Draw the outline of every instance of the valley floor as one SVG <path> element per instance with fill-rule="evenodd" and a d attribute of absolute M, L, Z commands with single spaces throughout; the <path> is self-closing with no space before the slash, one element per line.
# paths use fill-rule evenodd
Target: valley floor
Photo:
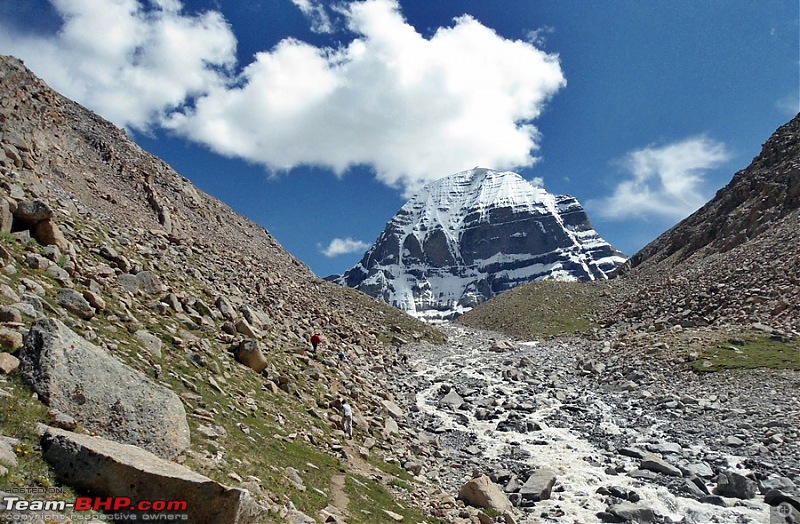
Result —
<path fill-rule="evenodd" d="M 633 356 L 585 339 L 557 339 L 544 342 L 509 342 L 504 335 L 445 324 L 449 342 L 441 346 L 422 344 L 404 347 L 410 365 L 389 378 L 396 397 L 406 411 L 406 422 L 414 434 L 426 477 L 454 496 L 462 485 L 475 475 L 486 474 L 506 489 L 513 501 L 521 499 L 517 491 L 534 469 L 556 480 L 550 498 L 519 508 L 518 521 L 573 523 L 614 522 L 755 523 L 778 522 L 763 495 L 770 487 L 797 496 L 800 482 L 800 372 L 758 370 L 699 374 L 649 357 Z M 732 491 L 724 491 L 719 473 L 730 479 Z"/>

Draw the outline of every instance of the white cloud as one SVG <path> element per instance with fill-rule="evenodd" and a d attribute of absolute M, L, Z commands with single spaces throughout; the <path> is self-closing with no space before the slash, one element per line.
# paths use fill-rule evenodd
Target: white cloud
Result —
<path fill-rule="evenodd" d="M 544 188 L 544 181 L 543 177 L 535 177 L 529 181 L 534 186 L 540 188 Z"/>
<path fill-rule="evenodd" d="M 800 93 L 794 92 L 778 100 L 776 107 L 783 113 L 792 118 L 796 116 L 800 110 Z"/>
<path fill-rule="evenodd" d="M 227 79 L 224 69 L 234 66 L 236 39 L 222 16 L 216 12 L 207 12 L 193 16 L 183 15 L 181 3 L 176 0 L 153 0 L 147 6 L 136 0 L 51 0 L 63 20 L 63 24 L 58 33 L 50 36 L 32 36 L 0 22 L 0 51 L 23 58 L 27 65 L 61 93 L 84 104 L 118 125 L 145 130 L 156 124 L 163 113 L 181 106 L 188 98 L 207 93 L 211 88 L 223 85 Z"/>
<path fill-rule="evenodd" d="M 452 27 L 440 28 L 428 40 L 404 20 L 394 0 L 369 0 L 351 4 L 343 10 L 349 28 L 356 36 L 349 44 L 334 48 L 320 48 L 294 40 L 284 40 L 272 50 L 258 54 L 255 61 L 245 68 L 235 88 L 215 88 L 199 99 L 193 109 L 171 115 L 170 127 L 222 154 L 244 158 L 277 171 L 310 164 L 328 167 L 340 175 L 353 165 L 371 165 L 382 183 L 405 189 L 407 196 L 428 182 L 478 164 L 503 169 L 533 165 L 539 132 L 530 122 L 540 114 L 544 105 L 566 82 L 556 56 L 542 52 L 529 43 L 504 39 L 468 15 L 456 19 Z"/>
<path fill-rule="evenodd" d="M 234 76 L 236 37 L 220 12 L 186 15 L 179 0 L 51 0 L 64 21 L 59 33 L 42 38 L 0 23 L 0 52 L 17 55 L 56 89 L 118 125 L 146 131 L 159 124 L 226 156 L 239 157 L 277 172 L 304 165 L 325 166 L 341 176 L 352 166 L 363 165 L 373 168 L 379 180 L 410 195 L 427 183 L 477 164 L 502 170 L 534 165 L 539 136 L 533 123 L 549 99 L 566 83 L 557 55 L 547 54 L 526 41 L 505 39 L 467 14 L 456 19 L 450 27 L 438 27 L 428 39 L 404 20 L 397 0 L 369 0 L 325 6 L 320 0 L 292 0 L 312 21 L 314 31 L 330 31 L 334 14 L 337 24 L 346 24 L 352 40 L 332 47 L 318 47 L 293 39 L 285 39 L 272 49 L 255 54 L 255 60 Z"/>
<path fill-rule="evenodd" d="M 311 28 L 313 32 L 320 33 L 331 33 L 333 30 L 333 23 L 325 7 L 325 3 L 315 0 L 291 0 L 311 22 Z"/>
<path fill-rule="evenodd" d="M 621 163 L 629 175 L 617 185 L 612 195 L 600 200 L 594 200 L 587 203 L 598 215 L 611 219 L 625 219 L 630 217 L 657 216 L 672 219 L 681 219 L 701 207 L 709 198 L 703 186 L 705 172 L 721 165 L 731 157 L 724 144 L 701 136 L 657 147 L 651 146 L 627 154 Z"/>
<path fill-rule="evenodd" d="M 545 26 L 529 32 L 527 38 L 529 42 L 536 46 L 540 48 L 544 48 L 546 44 L 547 40 L 547 36 L 555 33 L 555 28 L 551 26 Z"/>
<path fill-rule="evenodd" d="M 347 237 L 343 239 L 337 238 L 333 239 L 327 247 L 321 251 L 325 256 L 330 258 L 345 254 L 358 253 L 364 252 L 371 245 L 364 242 Z"/>

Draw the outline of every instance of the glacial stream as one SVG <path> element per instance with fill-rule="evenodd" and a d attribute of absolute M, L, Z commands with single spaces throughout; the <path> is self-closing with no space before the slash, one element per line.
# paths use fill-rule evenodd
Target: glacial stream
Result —
<path fill-rule="evenodd" d="M 417 347 L 410 355 L 407 373 L 396 376 L 397 388 L 406 388 L 402 402 L 422 447 L 430 452 L 425 463 L 425 475 L 454 495 L 464 483 L 476 473 L 505 478 L 516 476 L 524 484 L 528 472 L 542 467 L 553 471 L 556 481 L 550 498 L 520 509 L 519 523 L 556 522 L 567 524 L 602 522 L 598 514 L 623 501 L 611 499 L 606 491 L 633 494 L 625 504 L 652 510 L 655 517 L 649 522 L 718 523 L 770 523 L 770 509 L 760 494 L 750 500 L 716 497 L 719 505 L 699 501 L 681 492 L 680 486 L 688 480 L 651 471 L 637 479 L 641 460 L 621 453 L 620 445 L 649 451 L 671 464 L 699 474 L 708 490 L 713 490 L 717 470 L 729 468 L 747 474 L 743 459 L 729 450 L 707 449 L 706 441 L 721 436 L 704 434 L 714 428 L 676 429 L 676 412 L 665 410 L 646 410 L 644 402 L 660 387 L 657 382 L 639 391 L 622 392 L 598 381 L 595 375 L 576 372 L 578 359 L 585 354 L 587 342 L 546 342 L 516 343 L 505 351 L 491 349 L 500 335 L 449 325 L 444 328 L 450 338 L 448 345 Z"/>

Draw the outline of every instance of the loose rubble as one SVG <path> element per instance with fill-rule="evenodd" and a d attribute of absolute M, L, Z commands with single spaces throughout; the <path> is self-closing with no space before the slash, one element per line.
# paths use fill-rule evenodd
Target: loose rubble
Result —
<path fill-rule="evenodd" d="M 444 328 L 451 339 L 445 347 L 417 346 L 407 349 L 410 360 L 406 371 L 394 373 L 390 382 L 406 414 L 403 427 L 415 440 L 413 461 L 420 464 L 423 477 L 456 495 L 472 478 L 486 478 L 503 488 L 516 509 L 518 522 L 635 522 L 730 523 L 767 521 L 771 508 L 763 496 L 777 484 L 785 495 L 800 501 L 800 433 L 796 422 L 800 416 L 800 373 L 788 371 L 757 371 L 702 374 L 684 371 L 658 359 L 615 351 L 599 342 L 575 339 L 510 344 L 511 349 L 501 355 L 491 350 L 503 336 L 452 325 Z M 433 512 L 457 517 L 457 508 L 434 504 Z"/>

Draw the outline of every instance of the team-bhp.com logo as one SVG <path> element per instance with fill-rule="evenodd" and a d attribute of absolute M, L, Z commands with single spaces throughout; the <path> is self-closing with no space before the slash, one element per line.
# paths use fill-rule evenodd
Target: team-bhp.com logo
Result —
<path fill-rule="evenodd" d="M 16 495 L 5 495 L 3 499 L 5 514 L 0 513 L 2 519 L 23 522 L 30 519 L 29 517 L 46 512 L 70 513 L 74 520 L 82 512 L 104 512 L 99 518 L 105 521 L 188 521 L 187 511 L 188 507 L 187 500 L 140 500 L 134 501 L 127 497 L 77 497 L 74 503 L 61 500 L 24 499 Z M 93 515 L 90 519 L 97 519 L 98 515 Z"/>

